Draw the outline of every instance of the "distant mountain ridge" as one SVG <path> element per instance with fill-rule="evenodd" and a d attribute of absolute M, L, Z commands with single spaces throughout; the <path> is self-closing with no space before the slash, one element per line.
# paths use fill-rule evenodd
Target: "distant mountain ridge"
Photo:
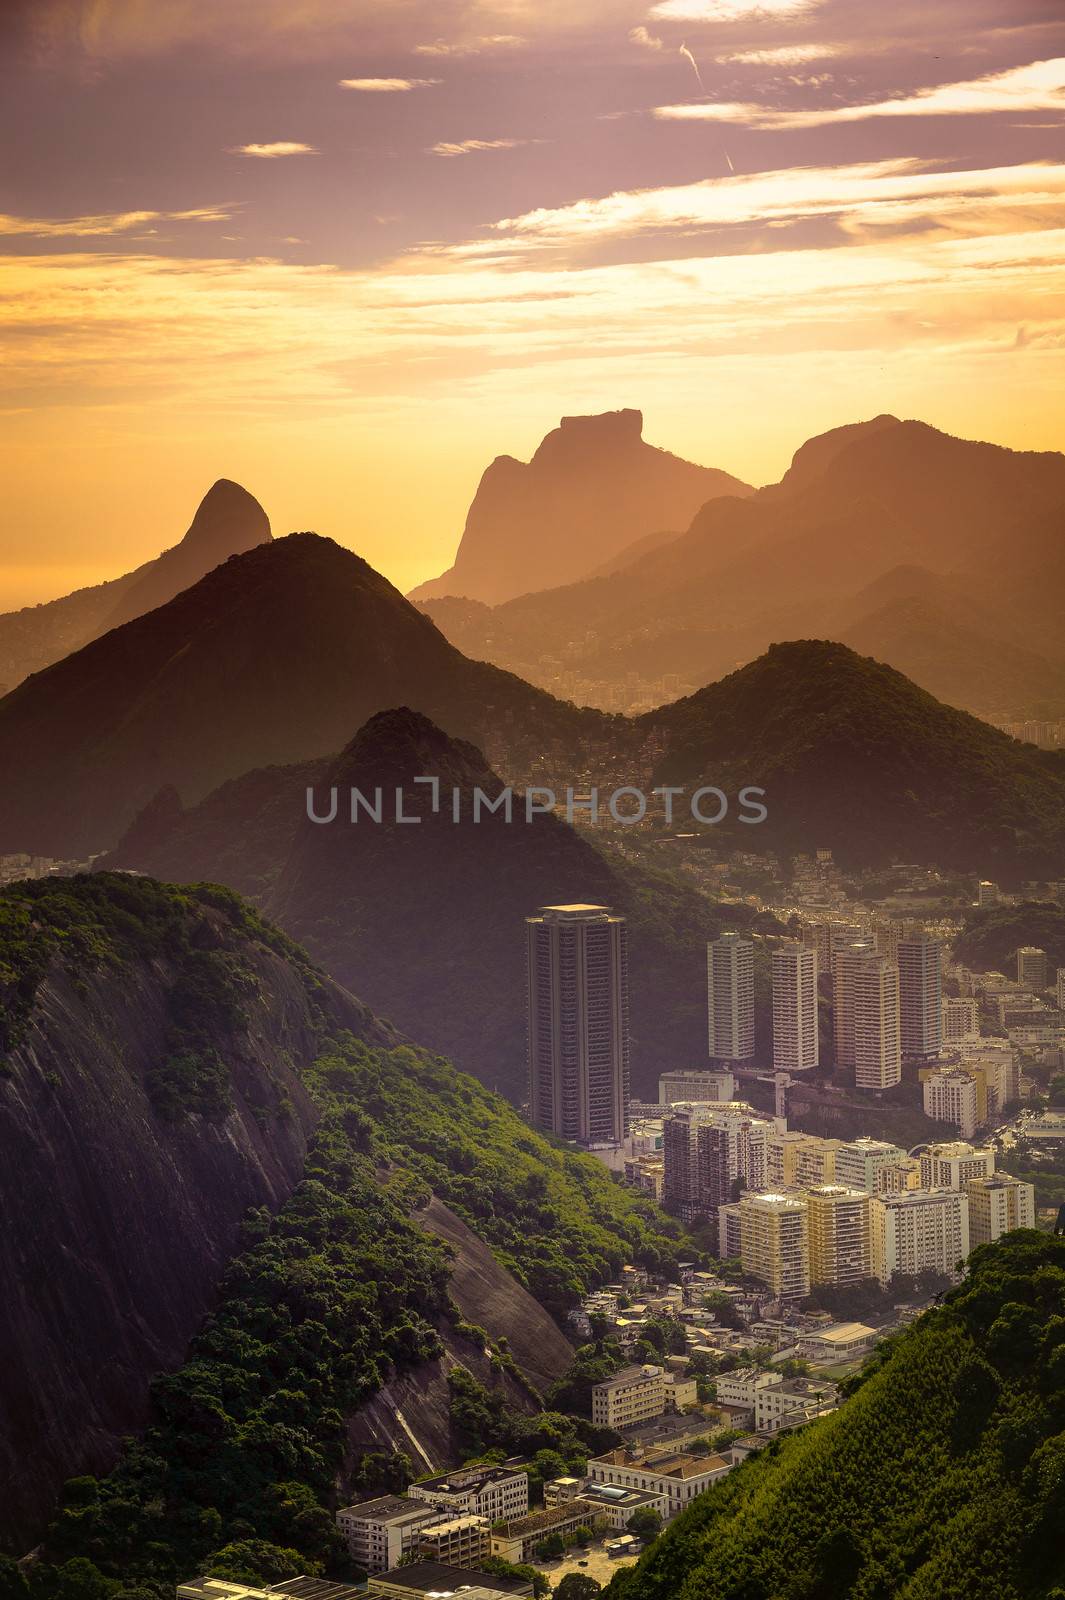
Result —
<path fill-rule="evenodd" d="M 332 755 L 373 713 L 398 702 L 413 704 L 458 737 L 486 738 L 499 729 L 534 752 L 572 750 L 610 724 L 601 714 L 576 710 L 488 664 L 466 660 L 389 582 L 353 553 L 314 533 L 289 535 L 231 558 L 165 605 L 106 634 L 28 681 L 0 702 L 0 760 L 9 776 L 0 793 L 0 850 L 22 850 L 69 859 L 109 848 L 158 790 L 172 784 L 186 805 L 253 768 Z"/>
<path fill-rule="evenodd" d="M 783 480 L 744 499 L 716 498 L 702 507 L 681 536 L 640 540 L 583 581 L 513 599 L 484 612 L 433 599 L 425 607 L 461 649 L 547 683 L 561 656 L 577 678 L 621 685 L 630 673 L 652 680 L 670 672 L 693 684 L 710 682 L 784 638 L 834 637 L 867 646 L 943 699 L 989 713 L 1065 695 L 1065 648 L 1057 614 L 1065 576 L 1065 455 L 1025 452 L 953 438 L 925 424 L 883 416 L 812 439 L 800 448 Z M 889 613 L 872 620 L 871 590 L 894 573 L 891 595 L 948 612 L 948 633 L 930 610 Z"/>
<path fill-rule="evenodd" d="M 29 675 L 47 667 L 115 627 L 162 605 L 228 558 L 272 539 L 269 521 L 261 506 L 245 489 L 230 480 L 220 478 L 204 496 L 182 541 L 123 577 L 41 604 L 0 615 L 0 686 L 8 692 Z"/>
<path fill-rule="evenodd" d="M 591 416 L 563 417 L 559 427 L 546 436 L 528 464 L 502 455 L 487 468 L 472 502 L 454 565 L 440 577 L 419 585 L 409 596 L 415 601 L 450 596 L 496 603 L 524 593 L 550 588 L 591 574 L 634 542 L 687 524 L 698 507 L 715 496 L 749 496 L 752 488 L 725 472 L 692 464 L 642 441 L 643 414 L 631 409 Z"/>

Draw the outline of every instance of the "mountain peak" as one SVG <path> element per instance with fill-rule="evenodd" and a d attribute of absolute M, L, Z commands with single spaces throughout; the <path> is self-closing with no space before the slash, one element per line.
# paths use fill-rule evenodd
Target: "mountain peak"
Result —
<path fill-rule="evenodd" d="M 411 599 L 424 600 L 453 596 L 497 604 L 521 595 L 579 581 L 645 536 L 687 527 L 699 507 L 718 496 L 749 496 L 751 488 L 725 472 L 686 461 L 643 440 L 643 414 L 633 407 L 598 414 L 565 416 L 544 438 L 528 463 L 507 455 L 498 456 L 484 473 L 470 508 L 453 568 L 411 592 Z"/>
<path fill-rule="evenodd" d="M 778 488 L 792 491 L 806 487 L 824 474 L 844 451 L 857 442 L 902 425 L 899 419 L 887 412 L 866 421 L 844 425 L 827 431 L 804 442 L 794 454 L 791 465 Z"/>
<path fill-rule="evenodd" d="M 200 502 L 190 526 L 181 542 L 182 546 L 199 545 L 216 545 L 220 548 L 219 560 L 267 541 L 272 538 L 269 520 L 258 500 L 239 484 L 225 477 L 215 481 Z"/>
<path fill-rule="evenodd" d="M 501 783 L 474 744 L 451 737 L 427 716 L 404 705 L 380 711 L 368 719 L 337 758 L 329 774 L 328 783 L 410 784 L 415 777 L 434 777 L 443 785 L 470 789 L 476 784 L 490 793 Z"/>

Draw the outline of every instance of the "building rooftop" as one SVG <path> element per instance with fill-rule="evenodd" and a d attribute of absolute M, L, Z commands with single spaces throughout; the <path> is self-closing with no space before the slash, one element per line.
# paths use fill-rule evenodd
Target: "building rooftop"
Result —
<path fill-rule="evenodd" d="M 385 1520 L 411 1514 L 424 1515 L 427 1507 L 425 1502 L 412 1500 L 395 1495 L 386 1495 L 368 1501 L 356 1503 L 341 1509 L 348 1513 L 364 1519 Z"/>
<path fill-rule="evenodd" d="M 493 1484 L 509 1481 L 524 1474 L 524 1469 L 494 1465 L 487 1465 L 457 1470 L 418 1481 L 412 1485 L 413 1491 L 427 1490 L 445 1493 L 457 1493 L 476 1492 Z"/>
<path fill-rule="evenodd" d="M 639 1381 L 652 1379 L 663 1376 L 663 1370 L 660 1366 L 649 1365 L 630 1365 L 593 1387 L 599 1390 L 610 1389 L 631 1384 Z"/>
<path fill-rule="evenodd" d="M 379 1581 L 397 1587 L 407 1587 L 416 1595 L 444 1594 L 462 1595 L 464 1589 L 485 1590 L 503 1595 L 527 1595 L 531 1590 L 526 1580 L 489 1574 L 473 1569 L 463 1569 L 436 1562 L 416 1562 L 376 1576 Z"/>
<path fill-rule="evenodd" d="M 522 1516 L 504 1521 L 499 1526 L 507 1538 L 520 1537 L 539 1532 L 549 1533 L 554 1526 L 595 1509 L 584 1500 L 583 1495 L 575 1499 L 563 1501 L 556 1506 L 537 1509 Z"/>

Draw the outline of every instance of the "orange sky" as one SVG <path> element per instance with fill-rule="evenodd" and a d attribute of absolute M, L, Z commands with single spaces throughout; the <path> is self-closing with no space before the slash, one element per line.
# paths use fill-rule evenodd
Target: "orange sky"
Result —
<path fill-rule="evenodd" d="M 261 499 L 277 533 L 311 526 L 356 548 L 404 589 L 449 565 L 480 470 L 499 452 L 527 457 L 562 413 L 641 407 L 649 441 L 756 482 L 774 480 L 809 434 L 885 410 L 1023 449 L 1065 447 L 1062 352 L 1065 323 L 1065 25 L 1047 0 L 948 0 L 933 8 L 901 3 L 882 38 L 865 0 L 589 0 L 586 4 L 417 0 L 393 8 L 318 0 L 143 8 L 131 0 L 57 0 L 8 21 L 0 102 L 28 157 L 0 195 L 3 523 L 0 527 L 0 606 L 27 603 L 122 571 L 178 539 L 213 478 L 233 476 Z"/>

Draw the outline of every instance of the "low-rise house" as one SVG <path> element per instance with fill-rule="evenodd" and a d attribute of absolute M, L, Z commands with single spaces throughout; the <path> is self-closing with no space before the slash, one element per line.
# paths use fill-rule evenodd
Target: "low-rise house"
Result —
<path fill-rule="evenodd" d="M 516 1564 L 526 1563 L 532 1558 L 537 1547 L 554 1533 L 565 1539 L 582 1527 L 596 1528 L 602 1521 L 602 1515 L 594 1505 L 579 1498 L 502 1522 L 491 1530 L 491 1554 Z"/>

